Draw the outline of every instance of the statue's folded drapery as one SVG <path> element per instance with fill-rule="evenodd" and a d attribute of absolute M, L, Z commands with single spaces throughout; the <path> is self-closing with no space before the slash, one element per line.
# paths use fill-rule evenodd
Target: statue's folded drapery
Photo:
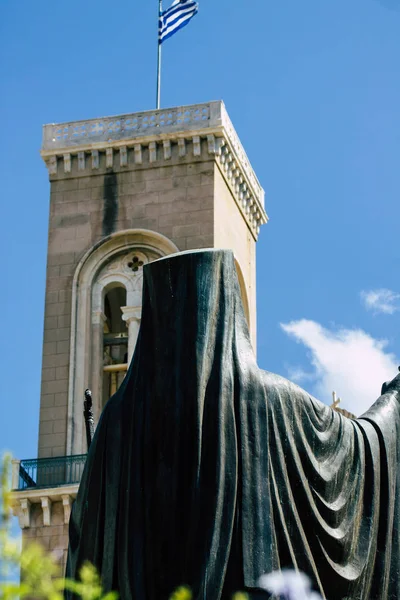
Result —
<path fill-rule="evenodd" d="M 281 567 L 295 567 L 309 574 L 322 594 L 330 600 L 398 600 L 400 596 L 399 468 L 400 460 L 400 380 L 396 378 L 369 411 L 356 421 L 348 420 L 285 379 L 258 369 L 254 359 L 240 297 L 233 256 L 230 251 L 203 251 L 176 255 L 145 266 L 142 323 L 134 357 L 125 381 L 106 406 L 99 421 L 71 518 L 68 575 L 76 576 L 82 562 L 89 559 L 99 568 L 106 590 L 117 589 L 122 600 L 164 600 L 180 584 L 190 585 L 197 600 L 227 598 L 233 590 L 256 588 L 259 575 Z"/>

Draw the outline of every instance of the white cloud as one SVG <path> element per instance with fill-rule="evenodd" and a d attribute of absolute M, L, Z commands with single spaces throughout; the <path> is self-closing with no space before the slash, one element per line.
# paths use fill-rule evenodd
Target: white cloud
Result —
<path fill-rule="evenodd" d="M 314 372 L 309 372 L 303 369 L 302 367 L 298 366 L 289 365 L 285 365 L 288 374 L 288 378 L 294 382 L 299 384 L 303 383 L 307 381 L 314 380 L 315 378 Z"/>
<path fill-rule="evenodd" d="M 340 406 L 359 416 L 368 409 L 380 394 L 382 382 L 393 379 L 397 373 L 398 362 L 394 354 L 385 351 L 388 341 L 375 339 L 365 332 L 361 330 L 340 329 L 336 331 L 329 330 L 314 321 L 304 319 L 281 325 L 282 329 L 289 335 L 295 338 L 297 342 L 304 344 L 310 352 L 310 360 L 313 371 L 312 391 L 318 398 L 330 404 L 332 391 L 335 390 L 342 401 Z M 308 373 L 301 369 L 297 372 L 300 376 Z"/>
<path fill-rule="evenodd" d="M 400 294 L 388 289 L 383 288 L 380 289 L 361 292 L 361 297 L 367 310 L 372 310 L 375 314 L 379 313 L 392 314 L 400 309 Z"/>

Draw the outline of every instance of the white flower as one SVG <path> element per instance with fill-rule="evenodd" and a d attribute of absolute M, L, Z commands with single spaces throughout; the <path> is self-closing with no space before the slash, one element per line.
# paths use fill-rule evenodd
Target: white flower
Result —
<path fill-rule="evenodd" d="M 277 571 L 261 576 L 258 581 L 259 587 L 273 594 L 278 596 L 283 600 L 322 600 L 321 596 L 311 590 L 311 581 L 306 575 L 300 572 L 292 570 Z"/>

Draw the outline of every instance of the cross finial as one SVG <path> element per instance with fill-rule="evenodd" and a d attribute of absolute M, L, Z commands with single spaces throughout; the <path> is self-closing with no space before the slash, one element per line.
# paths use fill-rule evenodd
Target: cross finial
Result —
<path fill-rule="evenodd" d="M 339 405 L 341 400 L 339 397 L 338 399 L 335 391 L 333 391 L 332 394 L 332 398 L 333 402 L 332 403 L 331 408 L 336 409 Z"/>

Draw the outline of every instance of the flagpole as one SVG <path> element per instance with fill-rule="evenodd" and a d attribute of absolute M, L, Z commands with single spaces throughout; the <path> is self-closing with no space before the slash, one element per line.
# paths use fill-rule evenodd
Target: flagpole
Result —
<path fill-rule="evenodd" d="M 160 110 L 161 82 L 161 49 L 162 45 L 159 36 L 159 30 L 158 28 L 158 33 L 157 37 L 158 41 L 158 48 L 157 71 L 157 82 L 156 103 L 156 108 Z M 158 10 L 158 16 L 157 27 L 159 28 L 159 25 L 160 16 L 162 12 L 162 0 L 158 0 L 159 7 Z"/>

